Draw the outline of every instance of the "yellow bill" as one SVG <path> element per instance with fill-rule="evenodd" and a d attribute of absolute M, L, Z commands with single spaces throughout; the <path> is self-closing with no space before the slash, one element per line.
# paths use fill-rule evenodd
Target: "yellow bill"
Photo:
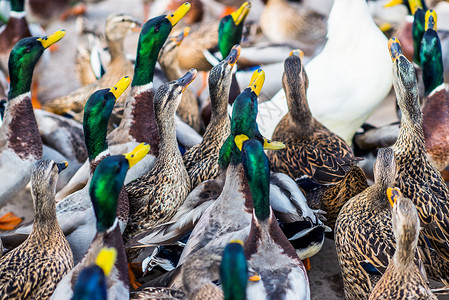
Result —
<path fill-rule="evenodd" d="M 60 40 L 65 36 L 66 31 L 64 30 L 60 30 L 48 36 L 47 36 L 41 38 L 36 39 L 41 42 L 42 46 L 46 49 Z"/>
<path fill-rule="evenodd" d="M 402 50 L 401 45 L 398 39 L 394 38 L 390 38 L 389 43 L 388 41 L 388 46 L 393 63 L 400 55 L 402 55 Z"/>
<path fill-rule="evenodd" d="M 398 5 L 403 4 L 403 1 L 401 0 L 392 0 L 390 1 L 385 4 L 384 3 L 384 7 L 392 7 Z"/>
<path fill-rule="evenodd" d="M 302 50 L 298 49 L 294 49 L 290 52 L 290 56 L 296 56 L 300 57 L 301 60 L 303 60 L 304 56 L 304 52 Z"/>
<path fill-rule="evenodd" d="M 398 197 L 402 197 L 402 193 L 400 192 L 399 188 L 393 188 L 389 187 L 387 190 L 387 197 L 392 207 L 394 206 L 394 204 Z"/>
<path fill-rule="evenodd" d="M 192 5 L 188 2 L 183 3 L 178 9 L 171 14 L 166 16 L 166 17 L 170 22 L 172 26 L 175 26 L 186 14 L 189 10 L 191 6 Z"/>
<path fill-rule="evenodd" d="M 248 279 L 249 281 L 256 282 L 261 280 L 261 276 L 259 274 L 255 273 L 254 274 L 249 276 Z"/>
<path fill-rule="evenodd" d="M 115 263 L 117 255 L 117 251 L 116 249 L 111 247 L 112 248 L 103 247 L 99 253 L 95 261 L 95 262 L 103 271 L 106 276 L 109 276 Z"/>
<path fill-rule="evenodd" d="M 425 23 L 425 30 L 427 30 L 430 28 L 434 30 L 435 31 L 437 31 L 437 16 L 435 11 L 431 9 L 426 11 L 425 18 L 426 22 Z"/>
<path fill-rule="evenodd" d="M 264 150 L 280 150 L 285 148 L 285 144 L 284 144 L 281 142 L 275 141 L 271 141 L 264 137 L 264 142 L 263 146 Z"/>
<path fill-rule="evenodd" d="M 237 135 L 234 139 L 234 141 L 239 150 L 242 151 L 242 147 L 244 142 L 247 140 L 249 140 L 249 137 L 243 134 L 239 134 L 241 135 Z"/>
<path fill-rule="evenodd" d="M 150 150 L 150 145 L 146 143 L 142 143 L 137 146 L 130 152 L 124 154 L 125 158 L 127 159 L 129 164 L 129 168 L 130 168 L 136 164 L 144 157 L 145 157 Z"/>
<path fill-rule="evenodd" d="M 231 240 L 230 243 L 236 243 L 242 245 L 240 246 L 244 246 L 244 245 L 243 241 L 239 240 Z"/>
<path fill-rule="evenodd" d="M 249 87 L 258 97 L 263 86 L 265 78 L 265 72 L 261 69 L 257 69 L 253 74 L 251 78 L 250 83 L 248 87 Z"/>
<path fill-rule="evenodd" d="M 129 76 L 125 76 L 114 86 L 110 89 L 110 92 L 114 94 L 115 98 L 118 99 L 128 87 L 131 81 L 130 77 Z"/>
<path fill-rule="evenodd" d="M 232 13 L 231 12 L 231 16 L 233 19 L 235 24 L 238 25 L 245 19 L 249 12 L 251 8 L 251 4 L 247 1 L 241 5 L 241 7 Z"/>

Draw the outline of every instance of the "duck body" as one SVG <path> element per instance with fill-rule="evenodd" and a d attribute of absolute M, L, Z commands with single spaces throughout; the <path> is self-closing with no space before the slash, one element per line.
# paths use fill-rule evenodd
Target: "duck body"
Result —
<path fill-rule="evenodd" d="M 393 228 L 397 245 L 397 249 L 384 274 L 370 295 L 369 299 L 431 299 L 436 300 L 437 298 L 430 290 L 426 279 L 422 274 L 414 262 L 414 253 L 418 242 L 419 230 L 419 216 L 413 203 L 410 199 L 404 198 L 399 198 L 394 202 L 392 216 Z"/>
<path fill-rule="evenodd" d="M 286 59 L 283 83 L 289 107 L 289 111 L 276 128 L 273 134 L 274 139 L 282 141 L 286 145 L 286 149 L 282 151 L 272 151 L 269 155 L 273 171 L 283 173 L 298 181 L 300 185 L 311 184 L 313 188 L 308 188 L 306 195 L 310 207 L 327 211 L 328 225 L 333 227 L 339 211 L 345 202 L 355 195 L 363 191 L 368 186 L 362 170 L 354 164 L 356 160 L 350 148 L 343 139 L 329 130 L 314 118 L 310 110 L 306 93 L 308 85 L 308 78 L 300 57 L 295 54 Z"/>
<path fill-rule="evenodd" d="M 310 109 L 314 117 L 330 130 L 340 136 L 350 145 L 355 132 L 387 95 L 391 88 L 392 79 L 391 74 L 391 65 L 386 48 L 387 39 L 377 27 L 371 17 L 366 1 L 336 0 L 329 15 L 327 41 L 322 51 L 307 64 L 307 73 L 310 83 L 307 93 Z M 276 126 L 288 110 L 284 91 L 280 90 L 270 101 L 260 104 L 260 110 L 273 112 L 268 119 L 258 120 L 259 128 L 263 135 L 270 138 Z M 341 63 L 335 64 L 336 55 Z M 355 33 L 348 29 L 353 27 Z M 346 18 L 349 14 L 353 18 Z M 352 24 L 357 24 L 356 28 Z"/>
<path fill-rule="evenodd" d="M 18 247 L 1 257 L 0 272 L 1 276 L 0 283 L 0 298 L 5 299 L 15 298 L 20 299 L 49 299 L 55 288 L 57 283 L 73 266 L 73 258 L 71 250 L 67 241 L 57 222 L 55 208 L 54 195 L 58 172 L 67 164 L 59 165 L 50 160 L 41 160 L 36 165 L 32 177 L 32 193 L 35 210 L 35 217 L 32 231 L 29 237 Z"/>

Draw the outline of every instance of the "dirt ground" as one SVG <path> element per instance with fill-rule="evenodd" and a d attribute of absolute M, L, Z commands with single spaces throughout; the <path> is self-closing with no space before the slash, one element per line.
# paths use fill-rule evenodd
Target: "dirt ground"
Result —
<path fill-rule="evenodd" d="M 39 96 L 43 98 L 48 99 L 68 93 L 80 86 L 75 73 L 74 61 L 77 44 L 77 37 L 74 18 L 64 22 L 58 21 L 53 23 L 48 29 L 49 33 L 61 29 L 65 29 L 67 33 L 63 40 L 58 43 L 59 50 L 51 54 L 50 59 L 44 62 L 45 70 L 39 79 L 40 85 Z M 316 300 L 321 299 L 325 300 L 344 299 L 342 280 L 333 241 L 326 238 L 323 250 L 311 259 L 312 268 L 309 273 L 312 298 Z M 100 3 L 89 5 L 86 17 L 90 22 L 94 22 L 103 30 L 105 20 L 110 14 L 120 12 L 129 13 L 140 19 L 144 19 L 142 5 L 140 0 L 107 0 Z M 29 190 L 25 190 L 11 203 L 0 209 L 0 215 L 8 211 L 12 211 L 28 220 L 33 217 L 31 198 L 29 194 Z M 394 97 L 391 92 L 389 96 L 368 120 L 371 124 L 380 126 L 397 120 L 394 108 Z M 126 48 L 128 52 L 134 55 L 138 33 L 132 33 L 126 40 Z M 449 299 L 449 297 L 442 297 L 439 299 Z"/>

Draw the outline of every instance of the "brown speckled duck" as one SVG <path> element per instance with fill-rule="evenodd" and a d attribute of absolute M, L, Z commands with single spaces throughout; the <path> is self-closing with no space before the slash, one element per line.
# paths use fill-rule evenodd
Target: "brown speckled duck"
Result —
<path fill-rule="evenodd" d="M 56 285 L 73 266 L 73 255 L 68 243 L 57 221 L 54 197 L 58 173 L 67 167 L 67 162 L 56 163 L 51 160 L 42 160 L 36 163 L 31 178 L 31 191 L 35 213 L 34 217 L 33 230 L 27 239 L 18 247 L 1 257 L 0 262 L 0 298 L 5 299 L 49 299 L 55 289 Z"/>
<path fill-rule="evenodd" d="M 420 228 L 420 222 L 416 208 L 410 199 L 398 196 L 395 200 L 392 211 L 392 225 L 397 248 L 384 274 L 373 290 L 369 297 L 370 300 L 393 300 L 398 299 L 435 300 L 439 299 L 431 292 L 427 282 L 427 279 L 421 272 L 414 262 L 415 256 L 414 254 L 417 246 Z"/>
<path fill-rule="evenodd" d="M 284 67 L 283 84 L 287 100 L 289 111 L 277 126 L 272 136 L 274 140 L 282 141 L 286 146 L 285 150 L 268 153 L 273 172 L 284 173 L 295 179 L 300 186 L 306 190 L 306 197 L 311 208 L 327 211 L 327 225 L 333 228 L 336 219 L 341 208 L 347 200 L 361 192 L 368 187 L 364 173 L 356 164 L 357 159 L 353 154 L 351 149 L 344 140 L 329 130 L 312 116 L 307 101 L 306 93 L 308 85 L 308 79 L 301 56 L 301 51 L 296 50 L 286 59 Z"/>
<path fill-rule="evenodd" d="M 422 126 L 423 119 L 418 100 L 418 88 L 413 65 L 402 54 L 401 47 L 397 39 L 391 39 L 388 44 L 393 62 L 393 80 L 397 101 L 402 113 L 401 123 L 399 136 L 396 142 L 392 147 L 395 153 L 397 166 L 396 186 L 400 188 L 405 197 L 410 198 L 415 204 L 419 214 L 423 234 L 428 238 L 429 242 L 445 259 L 449 259 L 449 205 L 447 201 L 449 194 L 449 190 L 440 173 L 427 158 L 426 149 Z"/>

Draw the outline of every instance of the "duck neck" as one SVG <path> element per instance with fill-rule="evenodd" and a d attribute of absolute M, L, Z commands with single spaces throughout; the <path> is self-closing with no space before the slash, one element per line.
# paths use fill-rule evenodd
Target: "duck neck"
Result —
<path fill-rule="evenodd" d="M 227 109 L 228 103 L 230 83 L 228 84 L 219 85 L 215 88 L 210 88 L 211 108 L 211 118 L 209 123 L 204 134 L 203 139 L 204 140 L 211 138 L 218 135 L 217 131 L 225 133 L 225 139 L 230 132 L 230 120 Z"/>
<path fill-rule="evenodd" d="M 107 37 L 106 36 L 107 46 L 108 44 L 108 49 L 111 55 L 111 61 L 120 60 L 126 60 L 126 58 L 124 50 L 124 38 L 116 39 L 111 39 Z"/>
<path fill-rule="evenodd" d="M 182 158 L 179 150 L 177 141 L 176 136 L 176 128 L 175 123 L 174 114 L 169 116 L 166 114 L 159 114 L 156 116 L 160 135 L 159 152 L 159 156 L 158 160 L 161 159 L 165 161 L 176 159 L 182 162 Z"/>
<path fill-rule="evenodd" d="M 97 156 L 108 149 L 108 146 L 106 138 L 107 136 L 107 122 L 103 122 L 106 124 L 96 124 L 96 126 L 91 126 L 90 127 L 91 123 L 84 122 L 83 126 L 84 130 L 85 140 L 87 150 L 89 159 L 90 162 L 94 161 Z"/>
<path fill-rule="evenodd" d="M 150 154 L 157 156 L 159 152 L 159 142 L 160 138 L 154 110 L 154 104 L 153 100 L 154 96 L 153 89 L 153 84 L 151 81 L 149 84 L 142 86 L 136 86 L 132 87 L 131 91 L 126 101 L 125 108 L 122 120 L 120 124 L 120 130 L 125 132 L 129 136 L 130 136 L 136 141 L 140 143 L 145 142 L 151 146 Z"/>
<path fill-rule="evenodd" d="M 34 205 L 34 223 L 33 228 L 45 226 L 47 228 L 59 228 L 57 221 L 56 212 L 55 198 L 54 191 L 52 193 L 48 191 L 41 190 L 41 187 L 32 186 L 32 193 Z"/>
<path fill-rule="evenodd" d="M 305 93 L 301 95 L 293 95 L 289 92 L 286 92 L 287 99 L 293 99 L 289 97 L 295 97 L 297 101 L 288 101 L 289 110 L 288 114 L 290 123 L 294 125 L 296 132 L 302 135 L 307 135 L 311 134 L 313 130 L 314 120 L 308 104 L 307 97 Z"/>
<path fill-rule="evenodd" d="M 405 235 L 398 240 L 397 245 L 396 251 L 393 257 L 394 265 L 404 268 L 412 268 L 414 265 L 414 255 L 416 246 L 416 242 L 413 241 L 414 237 L 413 237 L 411 232 L 404 232 L 403 235 Z"/>
<path fill-rule="evenodd" d="M 134 70 L 134 75 L 133 80 L 131 85 L 132 87 L 137 86 L 144 86 L 149 84 L 153 82 L 154 72 L 160 47 L 151 47 L 151 49 L 145 49 L 145 47 L 141 47 L 141 43 L 139 41 L 137 52 L 136 60 Z"/>
<path fill-rule="evenodd" d="M 422 114 L 417 101 L 418 101 L 417 96 L 413 101 L 414 105 L 410 105 L 407 109 L 401 109 L 403 113 L 402 115 L 399 135 L 395 145 L 402 145 L 405 147 L 414 147 L 412 149 L 415 151 L 425 151 L 425 142 L 423 133 L 422 122 Z M 408 96 L 412 97 L 411 95 Z"/>

